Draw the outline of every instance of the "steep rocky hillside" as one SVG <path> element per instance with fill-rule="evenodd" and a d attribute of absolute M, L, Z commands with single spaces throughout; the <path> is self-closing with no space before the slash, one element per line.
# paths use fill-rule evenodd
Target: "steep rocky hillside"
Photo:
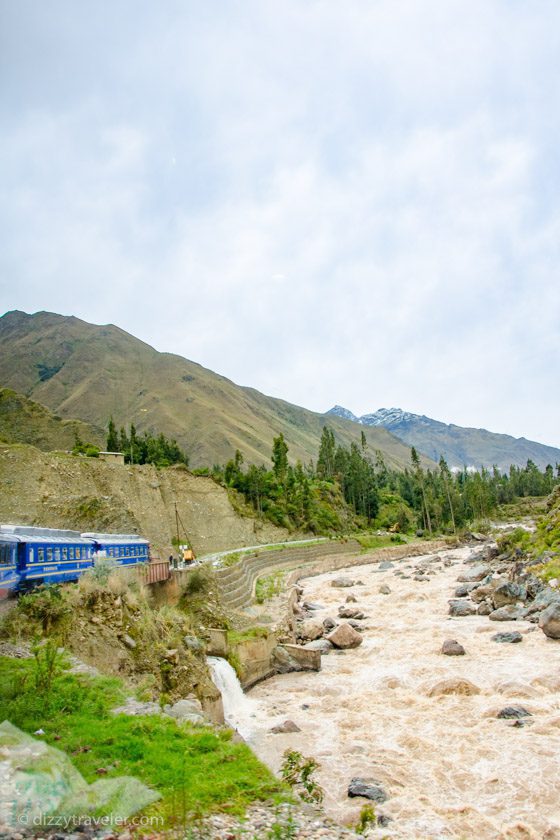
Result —
<path fill-rule="evenodd" d="M 76 529 L 81 531 L 138 532 L 147 537 L 162 558 L 168 557 L 172 549 L 172 539 L 176 532 L 175 503 L 181 520 L 197 553 L 202 554 L 228 548 L 283 540 L 288 537 L 287 532 L 270 524 L 239 516 L 232 507 L 226 491 L 209 478 L 194 476 L 181 467 L 160 469 L 150 466 L 123 466 L 104 463 L 96 459 L 72 456 L 61 453 L 44 453 L 31 446 L 0 444 L 0 522 Z"/>
<path fill-rule="evenodd" d="M 324 416 L 236 385 L 231 381 L 179 356 L 159 352 L 115 326 L 96 326 L 74 318 L 43 312 L 31 315 L 14 310 L 0 318 L 0 384 L 15 390 L 45 405 L 64 418 L 78 418 L 104 429 L 111 414 L 118 426 L 134 422 L 139 430 L 159 431 L 176 440 L 189 453 L 191 466 L 209 466 L 227 461 L 238 447 L 248 462 L 269 464 L 273 437 L 282 432 L 290 448 L 289 459 L 305 462 L 316 458 L 322 429 L 327 421 Z M 409 463 L 409 448 L 383 428 L 364 429 L 371 451 L 381 450 L 388 464 L 399 467 Z M 347 446 L 360 440 L 362 426 L 334 416 L 328 420 L 339 442 Z"/>
<path fill-rule="evenodd" d="M 28 399 L 24 396 L 6 388 L 0 388 L 0 440 L 10 443 L 28 443 L 44 451 L 61 450 L 71 450 L 75 443 L 76 437 L 104 448 L 106 440 L 106 435 L 103 430 L 78 420 L 65 420 L 49 411 L 46 407 Z"/>
<path fill-rule="evenodd" d="M 553 466 L 560 461 L 560 449 L 525 439 L 491 432 L 484 429 L 470 428 L 446 424 L 423 415 L 414 414 L 398 408 L 381 409 L 357 418 L 350 410 L 337 405 L 327 412 L 328 417 L 334 416 L 352 420 L 366 427 L 385 428 L 409 446 L 413 446 L 420 452 L 437 462 L 442 454 L 451 467 L 473 466 L 477 468 L 497 466 L 506 472 L 511 464 L 524 466 L 530 458 L 542 470 L 549 464 Z"/>

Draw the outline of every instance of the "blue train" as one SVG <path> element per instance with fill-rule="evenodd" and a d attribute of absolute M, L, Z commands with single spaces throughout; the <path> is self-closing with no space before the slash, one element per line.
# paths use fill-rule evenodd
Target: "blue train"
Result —
<path fill-rule="evenodd" d="M 11 525 L 0 525 L 0 599 L 10 594 L 25 591 L 36 585 L 75 581 L 101 557 L 112 557 L 119 566 L 133 566 L 150 561 L 150 547 L 148 541 L 137 535 L 92 533 Z"/>

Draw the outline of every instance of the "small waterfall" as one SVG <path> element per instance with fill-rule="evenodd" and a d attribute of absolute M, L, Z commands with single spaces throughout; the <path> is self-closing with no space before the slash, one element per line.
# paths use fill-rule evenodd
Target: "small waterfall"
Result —
<path fill-rule="evenodd" d="M 255 714 L 255 706 L 254 701 L 245 695 L 235 672 L 231 665 L 224 658 L 208 656 L 207 661 L 211 674 L 214 683 L 222 695 L 225 719 L 229 726 L 237 730 L 244 739 L 249 740 L 253 728 L 253 721 Z"/>

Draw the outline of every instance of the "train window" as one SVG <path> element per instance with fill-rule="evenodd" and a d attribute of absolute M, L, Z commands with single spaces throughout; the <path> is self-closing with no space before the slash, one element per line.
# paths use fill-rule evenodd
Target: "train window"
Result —
<path fill-rule="evenodd" d="M 35 553 L 33 547 L 29 548 L 29 562 L 33 563 L 35 558 L 34 557 Z"/>
<path fill-rule="evenodd" d="M 45 559 L 45 549 L 43 548 L 38 548 L 37 552 L 38 562 L 40 563 L 44 563 Z"/>
<path fill-rule="evenodd" d="M 0 545 L 0 564 L 6 564 L 9 562 L 9 558 L 8 547 L 7 545 Z"/>
<path fill-rule="evenodd" d="M 67 560 L 68 558 L 68 551 L 67 547 L 63 547 L 62 550 L 62 560 Z"/>
<path fill-rule="evenodd" d="M 69 555 L 69 559 L 72 560 L 74 559 L 74 547 L 69 547 L 68 551 Z"/>
<path fill-rule="evenodd" d="M 55 562 L 60 562 L 61 556 L 61 552 L 60 548 L 55 548 L 54 551 L 54 556 Z"/>
<path fill-rule="evenodd" d="M 46 552 L 47 562 L 52 562 L 53 558 L 53 549 L 49 547 L 49 548 L 46 549 Z"/>

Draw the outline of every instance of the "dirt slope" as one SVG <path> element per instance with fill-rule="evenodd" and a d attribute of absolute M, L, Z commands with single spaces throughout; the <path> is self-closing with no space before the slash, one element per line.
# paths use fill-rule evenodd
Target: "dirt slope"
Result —
<path fill-rule="evenodd" d="M 232 507 L 226 491 L 209 478 L 194 476 L 182 468 L 157 469 L 151 466 L 121 466 L 59 453 L 44 453 L 31 446 L 0 444 L 0 522 L 115 532 L 138 532 L 147 537 L 162 558 L 169 556 L 175 531 L 175 500 L 179 514 L 197 553 L 202 554 L 239 546 L 285 540 L 289 533 L 270 524 L 239 516 Z"/>

